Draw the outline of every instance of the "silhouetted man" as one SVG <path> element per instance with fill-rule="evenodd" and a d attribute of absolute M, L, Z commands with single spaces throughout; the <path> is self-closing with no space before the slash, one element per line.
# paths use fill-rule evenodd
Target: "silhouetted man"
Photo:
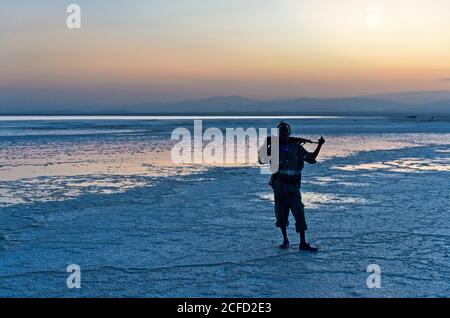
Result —
<path fill-rule="evenodd" d="M 307 226 L 305 219 L 304 206 L 302 202 L 300 191 L 301 181 L 301 173 L 304 166 L 304 162 L 315 164 L 322 146 L 326 142 L 322 136 L 318 141 L 318 146 L 312 154 L 303 148 L 300 139 L 291 138 L 291 128 L 286 122 L 282 122 L 278 125 L 279 135 L 279 164 L 278 171 L 271 176 L 270 184 L 274 192 L 276 222 L 276 226 L 280 228 L 283 236 L 283 242 L 280 247 L 286 250 L 289 246 L 289 241 L 287 235 L 287 230 L 289 214 L 290 209 L 296 221 L 296 230 L 300 235 L 300 250 L 317 252 L 318 249 L 309 245 L 306 241 L 305 237 L 305 233 Z M 264 159 L 266 155 L 271 153 L 271 143 L 269 140 L 260 150 L 260 163 L 267 163 Z M 309 142 L 306 138 L 304 141 Z"/>

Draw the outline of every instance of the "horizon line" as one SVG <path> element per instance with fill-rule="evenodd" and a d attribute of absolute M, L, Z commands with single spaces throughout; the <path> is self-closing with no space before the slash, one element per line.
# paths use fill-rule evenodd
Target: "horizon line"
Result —
<path fill-rule="evenodd" d="M 0 115 L 0 121 L 41 121 L 45 120 L 54 121 L 85 120 L 203 120 L 226 119 L 305 119 L 317 119 L 362 118 L 377 118 L 370 116 L 319 116 L 315 115 L 307 116 L 288 116 L 290 115 L 282 116 L 238 116 L 240 115 L 232 116 L 208 116 L 204 115 L 194 116 L 170 116 L 128 115 L 130 116 L 124 115 Z M 378 118 L 385 118 L 382 116 L 378 116 Z"/>

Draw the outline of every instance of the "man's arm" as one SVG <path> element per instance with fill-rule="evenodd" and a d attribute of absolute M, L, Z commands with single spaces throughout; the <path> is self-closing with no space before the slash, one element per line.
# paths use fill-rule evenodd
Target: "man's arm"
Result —
<path fill-rule="evenodd" d="M 313 153 L 307 152 L 306 150 L 302 150 L 307 153 L 306 154 L 304 157 L 305 162 L 307 162 L 311 164 L 315 164 L 316 163 L 316 159 L 320 152 L 323 144 L 325 143 L 325 139 L 322 137 L 321 137 L 318 142 L 318 145 L 316 149 Z"/>
<path fill-rule="evenodd" d="M 312 154 L 312 157 L 315 161 L 318 156 L 324 143 L 325 143 L 325 139 L 321 136 L 321 137 L 318 141 L 318 145 L 316 149 Z"/>
<path fill-rule="evenodd" d="M 270 151 L 271 149 L 270 145 L 268 145 L 268 140 L 266 139 L 263 145 L 264 146 L 261 146 L 258 152 L 258 160 L 260 164 L 268 164 L 269 162 Z"/>

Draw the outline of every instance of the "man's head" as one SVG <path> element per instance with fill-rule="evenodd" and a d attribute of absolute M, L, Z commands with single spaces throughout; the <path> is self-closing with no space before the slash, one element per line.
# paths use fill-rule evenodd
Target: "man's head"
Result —
<path fill-rule="evenodd" d="M 286 144 L 289 142 L 289 138 L 291 134 L 291 129 L 290 125 L 282 121 L 278 126 L 279 132 L 280 143 L 282 144 Z"/>

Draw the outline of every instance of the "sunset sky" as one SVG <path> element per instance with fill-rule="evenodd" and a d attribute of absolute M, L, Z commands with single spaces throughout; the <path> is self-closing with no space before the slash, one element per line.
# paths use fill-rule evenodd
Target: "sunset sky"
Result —
<path fill-rule="evenodd" d="M 262 99 L 308 96 L 321 97 L 350 96 L 412 90 L 450 90 L 450 1 L 446 0 L 221 0 L 132 0 L 96 1 L 22 0 L 0 2 L 0 86 L 4 89 L 30 89 L 51 96 L 57 92 L 69 98 L 82 92 L 84 97 L 109 102 L 133 102 L 207 97 L 221 95 L 239 95 Z M 82 11 L 82 29 L 72 31 L 66 27 L 66 6 L 71 3 L 80 4 Z"/>

